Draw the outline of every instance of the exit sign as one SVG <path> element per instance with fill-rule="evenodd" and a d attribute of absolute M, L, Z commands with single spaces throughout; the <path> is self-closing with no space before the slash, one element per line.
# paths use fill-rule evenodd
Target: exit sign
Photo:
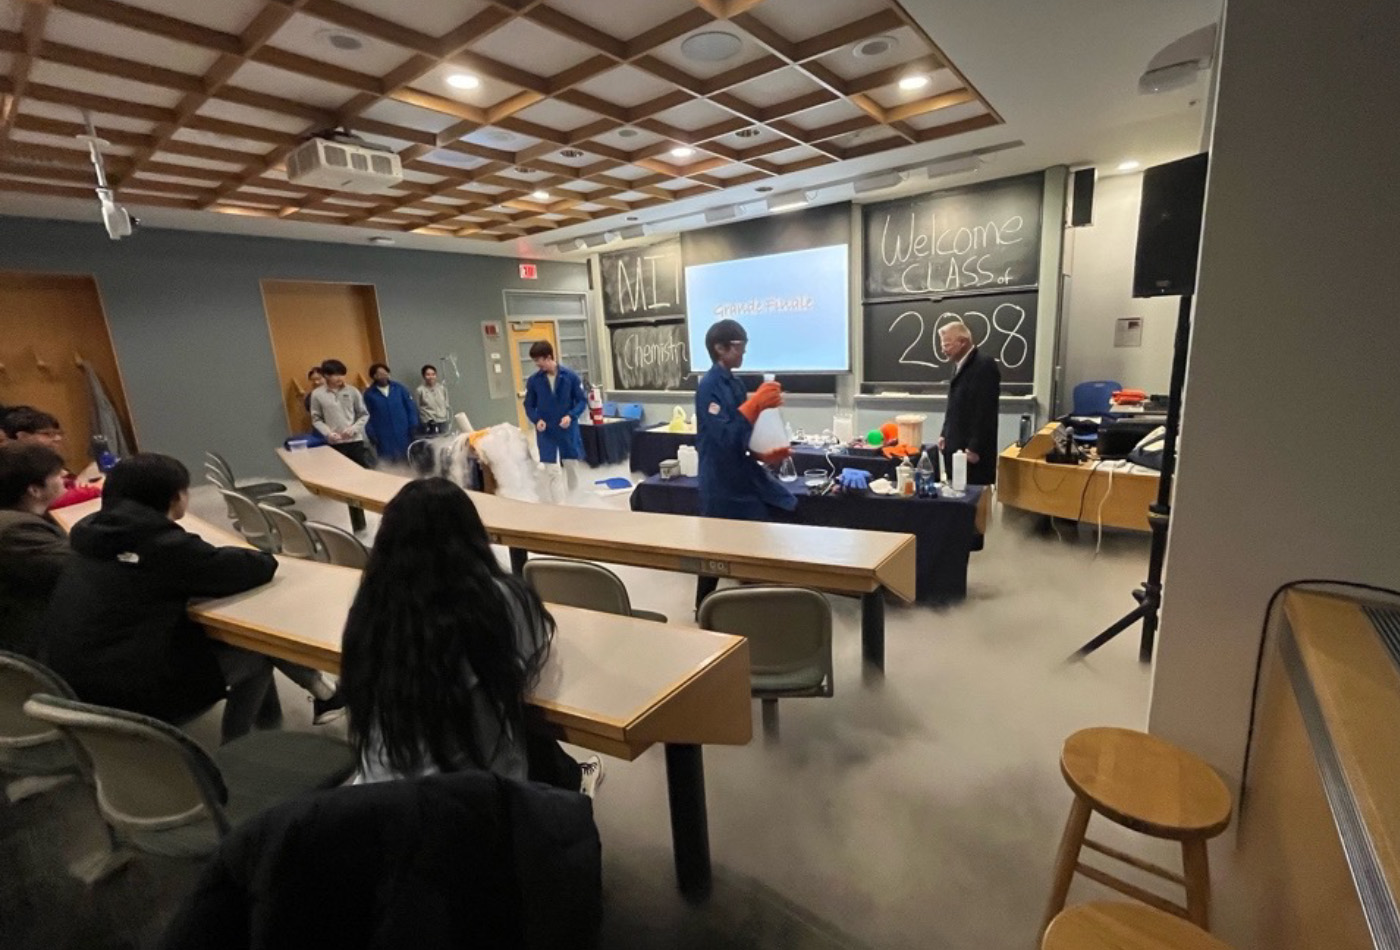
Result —
<path fill-rule="evenodd" d="M 537 265 L 533 263 L 519 263 L 519 270 L 520 279 L 527 280 L 534 280 L 538 278 Z"/>

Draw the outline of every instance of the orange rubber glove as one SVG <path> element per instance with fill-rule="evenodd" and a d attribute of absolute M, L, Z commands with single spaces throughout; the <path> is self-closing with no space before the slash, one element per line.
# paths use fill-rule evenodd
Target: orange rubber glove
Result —
<path fill-rule="evenodd" d="M 759 456 L 760 461 L 771 466 L 778 466 L 786 459 L 792 456 L 791 447 L 785 446 Z"/>
<path fill-rule="evenodd" d="M 739 411 L 751 424 L 755 423 L 763 410 L 780 407 L 783 401 L 781 386 L 775 382 L 765 382 L 739 407 Z"/>

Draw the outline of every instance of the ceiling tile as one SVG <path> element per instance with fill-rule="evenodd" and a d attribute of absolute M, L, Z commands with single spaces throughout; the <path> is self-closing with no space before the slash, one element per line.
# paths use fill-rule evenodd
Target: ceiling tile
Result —
<path fill-rule="evenodd" d="M 614 37 L 623 40 L 628 40 L 695 8 L 692 0 L 598 0 L 549 0 L 549 6 Z"/>
<path fill-rule="evenodd" d="M 471 45 L 471 51 L 544 77 L 550 77 L 574 66 L 598 54 L 592 48 L 528 21 L 516 20 L 488 34 Z"/>
<path fill-rule="evenodd" d="M 848 44 L 815 60 L 844 79 L 854 79 L 877 71 L 902 65 L 933 54 L 933 48 L 918 31 L 906 26 L 880 35 L 891 37 L 897 42 L 885 52 L 872 56 L 855 54 L 855 48 L 860 44 Z"/>
<path fill-rule="evenodd" d="M 216 2 L 192 3 L 187 0 L 122 0 L 125 4 L 136 8 L 158 13 L 198 25 L 231 33 L 241 33 L 265 5 L 264 0 L 220 0 Z"/>
<path fill-rule="evenodd" d="M 219 100 L 208 100 L 200 108 L 196 114 L 217 119 L 251 125 L 291 134 L 298 135 L 305 131 L 309 123 L 307 119 L 250 107 Z"/>
<path fill-rule="evenodd" d="M 20 129 L 11 131 L 11 137 L 16 141 L 67 149 L 72 149 L 75 143 L 72 138 L 29 131 Z M 103 148 L 104 154 L 111 155 L 129 155 L 135 150 L 131 147 L 118 145 L 110 145 Z"/>
<path fill-rule="evenodd" d="M 799 69 L 788 67 L 736 86 L 728 91 L 753 106 L 764 107 L 776 105 L 801 96 L 820 91 L 824 88 Z"/>
<path fill-rule="evenodd" d="M 401 47 L 380 41 L 303 14 L 295 14 L 273 36 L 267 45 L 274 48 L 294 53 L 336 66 L 372 75 L 382 75 L 400 65 L 413 54 Z M 352 36 L 362 44 L 360 49 L 348 51 L 332 46 L 332 36 Z"/>
<path fill-rule="evenodd" d="M 362 115 L 368 118 L 421 131 L 437 133 L 461 121 L 458 117 L 392 100 L 383 100 L 366 109 Z"/>
<path fill-rule="evenodd" d="M 83 122 L 81 115 L 74 107 L 38 101 L 30 98 L 21 98 L 20 103 L 20 113 L 66 122 Z M 119 130 L 149 135 L 153 128 L 153 123 L 148 120 L 134 119 L 103 112 L 93 112 L 93 121 L 98 130 Z"/>
<path fill-rule="evenodd" d="M 434 0 L 430 2 L 405 3 L 400 0 L 341 0 L 347 5 L 432 36 L 439 37 L 458 28 L 490 5 L 482 0 Z"/>
<path fill-rule="evenodd" d="M 629 108 L 646 102 L 672 91 L 673 86 L 652 74 L 628 65 L 622 65 L 578 85 L 578 90 L 616 105 Z"/>
<path fill-rule="evenodd" d="M 657 49 L 653 55 L 670 65 L 698 78 L 707 79 L 769 55 L 768 50 L 756 42 L 746 33 L 729 24 L 714 23 L 677 38 Z M 682 47 L 686 40 L 698 34 L 707 32 L 718 32 L 732 35 L 740 41 L 740 49 L 729 58 L 718 62 L 693 59 L 684 53 Z"/>
<path fill-rule="evenodd" d="M 111 98 L 166 108 L 174 107 L 181 100 L 181 93 L 175 90 L 132 81 L 117 77 L 41 60 L 32 64 L 30 75 L 31 82 L 73 91 L 98 94 Z"/>
<path fill-rule="evenodd" d="M 50 8 L 45 27 L 44 35 L 46 40 L 90 50 L 108 55 L 155 65 L 190 75 L 200 76 L 219 58 L 217 53 L 119 25 L 95 20 L 60 9 Z"/>
<path fill-rule="evenodd" d="M 949 70 L 943 69 L 930 75 L 930 84 L 915 90 L 901 90 L 897 83 L 881 87 L 869 93 L 870 97 L 882 106 L 888 108 L 929 98 L 962 88 L 962 84 L 956 75 Z"/>
<path fill-rule="evenodd" d="M 846 100 L 838 100 L 792 116 L 786 121 L 803 130 L 812 130 L 865 115 L 861 109 Z"/>
<path fill-rule="evenodd" d="M 763 23 L 791 40 L 800 41 L 851 23 L 890 7 L 884 0 L 764 0 L 753 12 Z"/>
<path fill-rule="evenodd" d="M 521 87 L 455 66 L 443 65 L 434 68 L 411 84 L 413 88 L 484 109 L 495 105 L 521 92 Z M 461 89 L 449 84 L 448 78 L 455 75 L 472 75 L 479 83 L 474 89 Z"/>
<path fill-rule="evenodd" d="M 440 183 L 444 180 L 441 176 L 428 174 L 412 170 L 405 169 L 403 174 L 404 180 L 426 184 L 435 185 Z"/>
<path fill-rule="evenodd" d="M 259 155 L 263 155 L 272 150 L 273 146 L 267 143 L 193 129 L 181 128 L 174 134 L 173 139 L 210 147 L 227 149 Z"/>
<path fill-rule="evenodd" d="M 601 117 L 588 110 L 553 100 L 546 100 L 516 113 L 517 117 L 559 131 L 568 131 L 596 121 Z"/>
<path fill-rule="evenodd" d="M 450 169 L 467 170 L 479 167 L 487 162 L 479 157 L 446 149 L 438 149 L 424 155 L 421 160 L 435 165 L 439 165 Z"/>
<path fill-rule="evenodd" d="M 342 86 L 299 74 L 287 72 L 264 64 L 251 62 L 243 64 L 229 81 L 228 85 L 299 101 L 318 108 L 335 110 L 354 94 Z"/>
<path fill-rule="evenodd" d="M 907 121 L 914 128 L 922 130 L 956 122 L 986 114 L 987 110 L 981 102 L 971 102 L 938 110 L 918 116 L 913 117 Z"/>
<path fill-rule="evenodd" d="M 153 161 L 177 165 L 186 165 L 209 170 L 232 173 L 240 171 L 243 166 L 235 162 L 222 162 L 209 159 L 179 155 L 163 152 L 157 152 L 152 157 Z"/>
<path fill-rule="evenodd" d="M 632 152 L 663 141 L 663 137 L 646 129 L 617 129 L 595 136 L 591 140 L 612 148 Z M 626 135 L 627 130 L 636 134 Z"/>

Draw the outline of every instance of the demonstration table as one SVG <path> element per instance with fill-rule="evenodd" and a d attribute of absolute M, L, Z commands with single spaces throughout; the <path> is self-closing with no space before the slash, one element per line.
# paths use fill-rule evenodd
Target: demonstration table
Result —
<path fill-rule="evenodd" d="M 830 451 L 798 442 L 792 446 L 794 462 L 799 474 L 808 468 L 822 468 L 840 470 L 848 467 L 865 469 L 871 473 L 872 479 L 882 477 L 893 479 L 900 460 L 887 457 L 876 450 L 860 452 L 834 448 Z M 680 445 L 696 445 L 696 433 L 671 433 L 662 428 L 634 430 L 631 439 L 631 470 L 649 476 L 659 475 L 661 461 L 676 458 Z M 930 458 L 936 466 L 939 462 L 935 445 L 928 445 Z M 917 456 L 911 458 L 911 464 L 917 464 L 918 460 Z"/>
<path fill-rule="evenodd" d="M 882 531 L 844 530 L 803 525 L 747 522 L 523 502 L 497 496 L 469 492 L 493 542 L 511 547 L 512 563 L 519 570 L 529 552 L 695 574 L 791 585 L 861 597 L 863 657 L 873 668 L 884 668 L 884 595 L 887 590 L 906 602 L 916 599 L 916 541 L 911 535 Z M 285 465 L 313 493 L 380 511 L 408 480 L 402 476 L 363 469 L 328 447 L 297 451 L 277 450 Z"/>
<path fill-rule="evenodd" d="M 581 423 L 579 429 L 586 463 L 591 467 L 621 463 L 629 457 L 633 434 L 639 425 L 636 419 L 608 418 L 601 424 Z"/>
<path fill-rule="evenodd" d="M 702 755 L 702 744 L 746 745 L 752 737 L 748 642 L 743 638 L 550 604 L 558 629 L 539 683 L 527 698 L 532 726 L 561 740 L 629 761 L 658 743 L 664 744 L 677 878 L 683 891 L 707 892 L 711 878 Z M 241 594 L 195 603 L 189 612 L 215 639 L 336 674 L 340 672 L 341 634 L 362 573 L 358 570 L 282 556 L 272 582 Z M 214 544 L 246 546 L 241 538 L 189 514 L 180 524 Z M 65 529 L 100 505 L 100 500 L 54 512 Z"/>
<path fill-rule="evenodd" d="M 962 498 L 908 498 L 876 495 L 868 492 L 820 496 L 811 495 L 801 480 L 786 485 L 798 498 L 794 513 L 774 512 L 775 519 L 784 523 L 869 530 L 912 533 L 917 540 L 917 599 L 922 602 L 953 602 L 966 597 L 969 552 L 980 548 L 984 523 L 980 518 L 984 505 L 984 489 L 971 485 Z M 634 511 L 696 516 L 699 509 L 698 479 L 686 477 L 664 479 L 654 475 L 635 487 L 630 501 Z"/>

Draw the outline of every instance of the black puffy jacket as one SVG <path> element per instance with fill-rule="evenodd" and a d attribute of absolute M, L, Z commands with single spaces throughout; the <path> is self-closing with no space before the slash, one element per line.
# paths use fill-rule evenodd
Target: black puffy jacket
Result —
<path fill-rule="evenodd" d="M 224 697 L 227 688 L 213 651 L 203 629 L 186 616 L 190 598 L 228 596 L 269 582 L 277 569 L 275 557 L 249 548 L 216 547 L 188 532 L 163 514 L 131 501 L 118 501 L 77 523 L 69 535 L 74 553 L 55 588 L 45 625 L 43 655 L 49 666 L 69 683 L 83 701 L 138 712 L 175 723 L 188 720 Z"/>

